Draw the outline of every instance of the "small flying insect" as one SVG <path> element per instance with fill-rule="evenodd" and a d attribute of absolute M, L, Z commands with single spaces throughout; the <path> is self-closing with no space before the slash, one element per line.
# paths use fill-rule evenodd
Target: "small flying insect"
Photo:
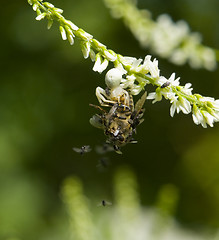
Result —
<path fill-rule="evenodd" d="M 96 166 L 100 171 L 104 171 L 105 170 L 109 167 L 110 163 L 108 158 L 104 157 L 102 157 L 101 159 L 100 157 L 98 164 Z"/>
<path fill-rule="evenodd" d="M 90 146 L 88 145 L 84 145 L 80 148 L 73 147 L 73 149 L 72 147 L 73 151 L 74 151 L 80 154 L 80 155 L 84 155 L 86 153 L 91 151 L 92 150 Z"/>
<path fill-rule="evenodd" d="M 113 205 L 112 204 L 112 203 L 105 200 L 102 200 L 100 204 L 97 206 L 103 206 L 104 207 Z"/>
<path fill-rule="evenodd" d="M 111 145 L 107 143 L 103 143 L 102 145 L 97 145 L 95 148 L 96 152 L 99 154 L 104 154 L 108 152 L 114 151 L 114 149 Z"/>
<path fill-rule="evenodd" d="M 164 88 L 169 86 L 170 84 L 169 80 L 168 82 L 167 80 L 166 82 L 162 84 L 161 88 Z"/>

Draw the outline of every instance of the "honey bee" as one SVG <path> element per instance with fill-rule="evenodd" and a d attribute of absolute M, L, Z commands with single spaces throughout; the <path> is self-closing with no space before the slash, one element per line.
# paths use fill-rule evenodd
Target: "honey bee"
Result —
<path fill-rule="evenodd" d="M 137 142 L 133 138 L 133 133 L 136 133 L 136 127 L 143 122 L 142 118 L 144 111 L 143 106 L 146 99 L 146 91 L 134 106 L 134 104 L 132 95 L 128 94 L 128 99 L 126 94 L 125 97 L 120 97 L 119 101 L 112 103 L 108 102 L 108 106 L 111 106 L 109 113 L 99 106 L 94 105 L 90 104 L 92 106 L 100 110 L 103 114 L 96 114 L 90 119 L 90 123 L 94 126 L 98 128 L 103 128 L 104 132 L 107 137 L 107 142 L 112 144 L 116 152 L 120 154 L 123 152 L 119 149 L 128 143 L 133 143 Z"/>

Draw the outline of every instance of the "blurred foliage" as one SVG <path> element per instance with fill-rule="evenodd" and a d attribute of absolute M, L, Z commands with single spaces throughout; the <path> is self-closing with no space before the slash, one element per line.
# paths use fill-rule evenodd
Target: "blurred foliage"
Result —
<path fill-rule="evenodd" d="M 156 207 L 160 209 L 166 205 L 165 215 L 174 215 L 175 219 L 183 225 L 199 233 L 202 229 L 214 231 L 219 227 L 219 196 L 218 192 L 219 182 L 219 137 L 219 125 L 213 128 L 203 129 L 199 126 L 195 126 L 190 116 L 178 115 L 173 118 L 169 117 L 169 104 L 163 101 L 154 105 L 146 101 L 145 122 L 139 127 L 137 136 L 138 144 L 125 146 L 121 156 L 113 152 L 108 154 L 111 163 L 107 171 L 99 172 L 96 166 L 101 156 L 94 151 L 96 145 L 100 145 L 104 140 L 103 132 L 90 126 L 89 119 L 96 110 L 89 107 L 89 103 L 96 103 L 95 90 L 96 86 L 104 86 L 104 74 L 100 75 L 92 71 L 92 62 L 83 59 L 77 41 L 72 47 L 62 41 L 56 25 L 49 32 L 46 28 L 46 22 L 35 22 L 35 14 L 26 1 L 1 2 L 2 10 L 0 20 L 2 36 L 1 41 L 0 129 L 0 239 L 15 240 L 38 239 L 43 240 L 70 239 L 67 232 L 69 221 L 60 197 L 60 190 L 63 180 L 70 175 L 77 176 L 76 184 L 79 196 L 83 195 L 80 187 L 82 182 L 86 196 L 99 202 L 104 198 L 111 200 L 114 196 L 113 179 L 118 183 L 115 187 L 115 202 L 125 207 L 129 202 L 135 211 L 135 203 L 147 208 Z M 143 57 L 149 53 L 141 49 L 135 39 L 119 20 L 112 19 L 108 11 L 101 0 L 61 1 L 54 0 L 53 4 L 65 10 L 65 16 L 79 26 L 83 28 L 112 49 L 124 55 Z M 139 1 L 139 7 L 148 9 L 156 16 L 165 12 L 171 15 L 175 20 L 185 19 L 194 31 L 202 32 L 204 43 L 212 47 L 219 48 L 218 12 L 219 6 L 218 0 L 201 0 L 198 5 L 192 1 L 160 0 L 152 1 Z M 187 66 L 177 67 L 163 60 L 158 62 L 162 75 L 169 77 L 173 71 L 180 77 L 182 83 L 192 82 L 195 92 L 219 98 L 219 70 L 211 73 L 204 70 L 194 71 Z M 82 156 L 72 151 L 72 147 L 79 147 L 87 144 L 91 145 L 93 151 Z M 121 181 L 125 177 L 115 169 L 124 164 L 131 166 L 132 171 L 127 171 L 129 182 Z M 95 221 L 100 221 L 103 208 L 98 208 L 92 213 L 96 216 Z M 86 201 L 83 196 L 79 206 L 86 206 Z M 108 215 L 112 214 L 111 208 L 107 208 Z M 134 192 L 126 192 L 130 185 L 130 190 Z M 136 185 L 135 175 L 139 181 Z M 138 196 L 134 194 L 139 188 Z"/>
<path fill-rule="evenodd" d="M 154 240 L 159 239 L 166 239 L 170 240 L 174 239 L 185 240 L 203 240 L 209 236 L 202 230 L 202 235 L 180 228 L 172 218 L 172 214 L 165 214 L 168 212 L 170 213 L 177 203 L 177 189 L 172 185 L 164 185 L 161 190 L 158 199 L 159 203 L 157 209 L 147 209 L 141 206 L 137 188 L 138 184 L 135 175 L 131 169 L 123 166 L 118 168 L 115 174 L 113 188 L 114 186 L 114 201 L 112 205 L 98 205 L 99 211 L 95 205 L 95 200 L 87 199 L 84 193 L 82 182 L 76 177 L 70 177 L 65 180 L 62 189 L 62 198 L 66 205 L 70 221 L 70 227 L 68 231 L 69 235 L 69 239 L 80 240 L 107 239 L 117 240 L 148 239 Z"/>

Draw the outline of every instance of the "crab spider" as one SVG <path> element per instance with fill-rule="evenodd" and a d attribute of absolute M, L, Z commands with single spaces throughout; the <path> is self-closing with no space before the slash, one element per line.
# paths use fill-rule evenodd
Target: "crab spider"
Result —
<path fill-rule="evenodd" d="M 104 90 L 103 88 L 99 87 L 96 88 L 96 95 L 98 100 L 102 107 L 103 106 L 111 106 L 115 104 L 116 103 L 120 103 L 121 98 L 123 98 L 122 101 L 124 105 L 128 106 L 129 104 L 130 97 L 128 92 L 122 88 L 120 84 L 122 80 L 122 73 L 119 69 L 115 68 L 114 68 L 110 70 L 109 70 L 106 75 L 105 78 L 105 82 L 107 86 L 108 87 Z"/>

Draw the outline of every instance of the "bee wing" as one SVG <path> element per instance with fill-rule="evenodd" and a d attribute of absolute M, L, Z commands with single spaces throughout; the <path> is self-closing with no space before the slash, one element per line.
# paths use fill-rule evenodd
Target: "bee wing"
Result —
<path fill-rule="evenodd" d="M 142 109 L 143 106 L 147 96 L 147 95 L 146 91 L 137 102 L 135 105 L 135 108 L 131 116 L 131 119 L 134 120 L 137 118 L 139 119 L 143 116 L 144 110 L 145 109 Z"/>
<path fill-rule="evenodd" d="M 104 128 L 103 121 L 103 115 L 96 114 L 92 116 L 89 121 L 91 125 L 97 128 L 102 128 L 103 129 Z"/>
<path fill-rule="evenodd" d="M 143 106 L 147 96 L 147 92 L 145 92 L 137 102 L 135 105 L 135 110 L 136 114 L 134 115 L 137 115 L 139 113 Z"/>

